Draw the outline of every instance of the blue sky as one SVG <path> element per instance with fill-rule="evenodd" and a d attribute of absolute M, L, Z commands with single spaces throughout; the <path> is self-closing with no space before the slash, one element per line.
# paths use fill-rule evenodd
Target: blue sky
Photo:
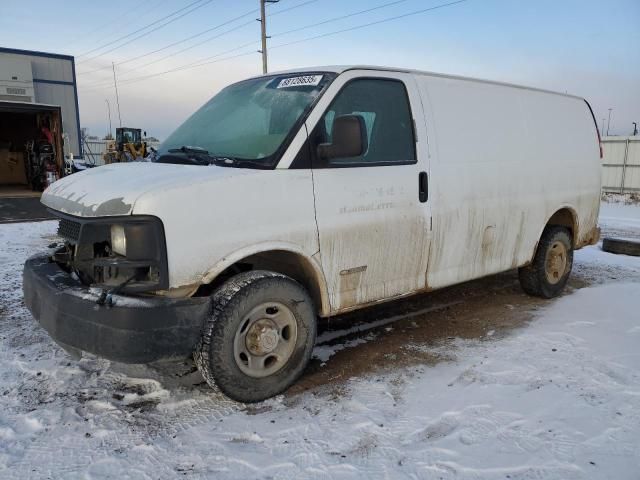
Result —
<path fill-rule="evenodd" d="M 405 67 L 506 81 L 572 93 L 586 97 L 593 107 L 600 126 L 612 107 L 611 133 L 629 134 L 632 121 L 640 122 L 640 0 L 474 0 L 372 26 L 286 46 L 281 45 L 443 4 L 452 0 L 406 0 L 372 11 L 287 34 L 282 33 L 388 3 L 393 0 L 283 0 L 269 8 L 270 71 L 304 66 L 334 64 L 372 64 Z M 110 62 L 116 62 L 123 124 L 145 128 L 149 134 L 163 138 L 224 85 L 261 72 L 260 54 L 254 52 L 259 46 L 259 23 L 253 20 L 257 12 L 191 40 L 134 61 L 125 61 L 182 40 L 258 8 L 258 0 L 202 0 L 155 26 L 202 5 L 181 18 L 139 39 L 134 38 L 148 30 L 136 30 L 192 3 L 196 0 L 134 0 L 45 2 L 30 0 L 0 4 L 0 46 L 71 54 L 76 56 L 82 125 L 98 136 L 107 132 L 106 99 L 111 103 L 115 129 L 117 118 Z M 218 60 L 235 55 L 243 56 L 128 83 L 132 79 L 198 63 L 208 57 Z M 236 30 L 159 62 L 144 65 L 231 29 Z M 109 45 L 104 45 L 134 32 L 140 32 Z"/>

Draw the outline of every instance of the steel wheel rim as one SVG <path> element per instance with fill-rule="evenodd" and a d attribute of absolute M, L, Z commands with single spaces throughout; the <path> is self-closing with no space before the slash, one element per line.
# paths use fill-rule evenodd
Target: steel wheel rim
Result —
<path fill-rule="evenodd" d="M 292 356 L 297 340 L 297 323 L 294 315 L 290 308 L 280 302 L 264 302 L 254 308 L 243 317 L 236 332 L 234 339 L 234 358 L 239 369 L 245 374 L 254 378 L 263 378 L 274 374 L 284 367 Z"/>
<path fill-rule="evenodd" d="M 561 241 L 554 241 L 547 252 L 545 262 L 545 273 L 547 280 L 550 284 L 556 284 L 561 281 L 566 271 L 568 265 L 567 250 L 566 246 Z"/>

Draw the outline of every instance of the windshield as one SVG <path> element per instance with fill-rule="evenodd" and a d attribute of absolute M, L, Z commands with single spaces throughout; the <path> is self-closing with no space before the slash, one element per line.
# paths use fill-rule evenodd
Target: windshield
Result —
<path fill-rule="evenodd" d="M 275 164 L 278 151 L 284 144 L 287 138 L 293 131 L 293 127 L 303 120 L 313 103 L 334 77 L 334 74 L 324 73 L 303 74 L 299 73 L 258 78 L 241 82 L 228 86 L 210 100 L 189 118 L 162 143 L 158 150 L 158 156 L 181 151 L 205 150 L 210 156 L 256 161 L 269 165 Z"/>

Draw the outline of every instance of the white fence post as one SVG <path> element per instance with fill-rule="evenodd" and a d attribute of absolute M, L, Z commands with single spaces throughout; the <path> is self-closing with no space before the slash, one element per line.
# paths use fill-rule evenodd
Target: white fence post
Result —
<path fill-rule="evenodd" d="M 629 140 L 628 137 L 625 141 L 625 152 L 624 154 L 622 170 L 621 183 L 620 194 L 624 194 L 625 181 L 627 162 L 628 158 L 629 144 Z"/>

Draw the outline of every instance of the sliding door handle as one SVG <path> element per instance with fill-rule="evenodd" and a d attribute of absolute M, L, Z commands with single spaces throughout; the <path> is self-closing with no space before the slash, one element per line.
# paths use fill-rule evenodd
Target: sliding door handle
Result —
<path fill-rule="evenodd" d="M 427 172 L 419 172 L 419 201 L 424 204 L 428 199 L 428 176 Z"/>

